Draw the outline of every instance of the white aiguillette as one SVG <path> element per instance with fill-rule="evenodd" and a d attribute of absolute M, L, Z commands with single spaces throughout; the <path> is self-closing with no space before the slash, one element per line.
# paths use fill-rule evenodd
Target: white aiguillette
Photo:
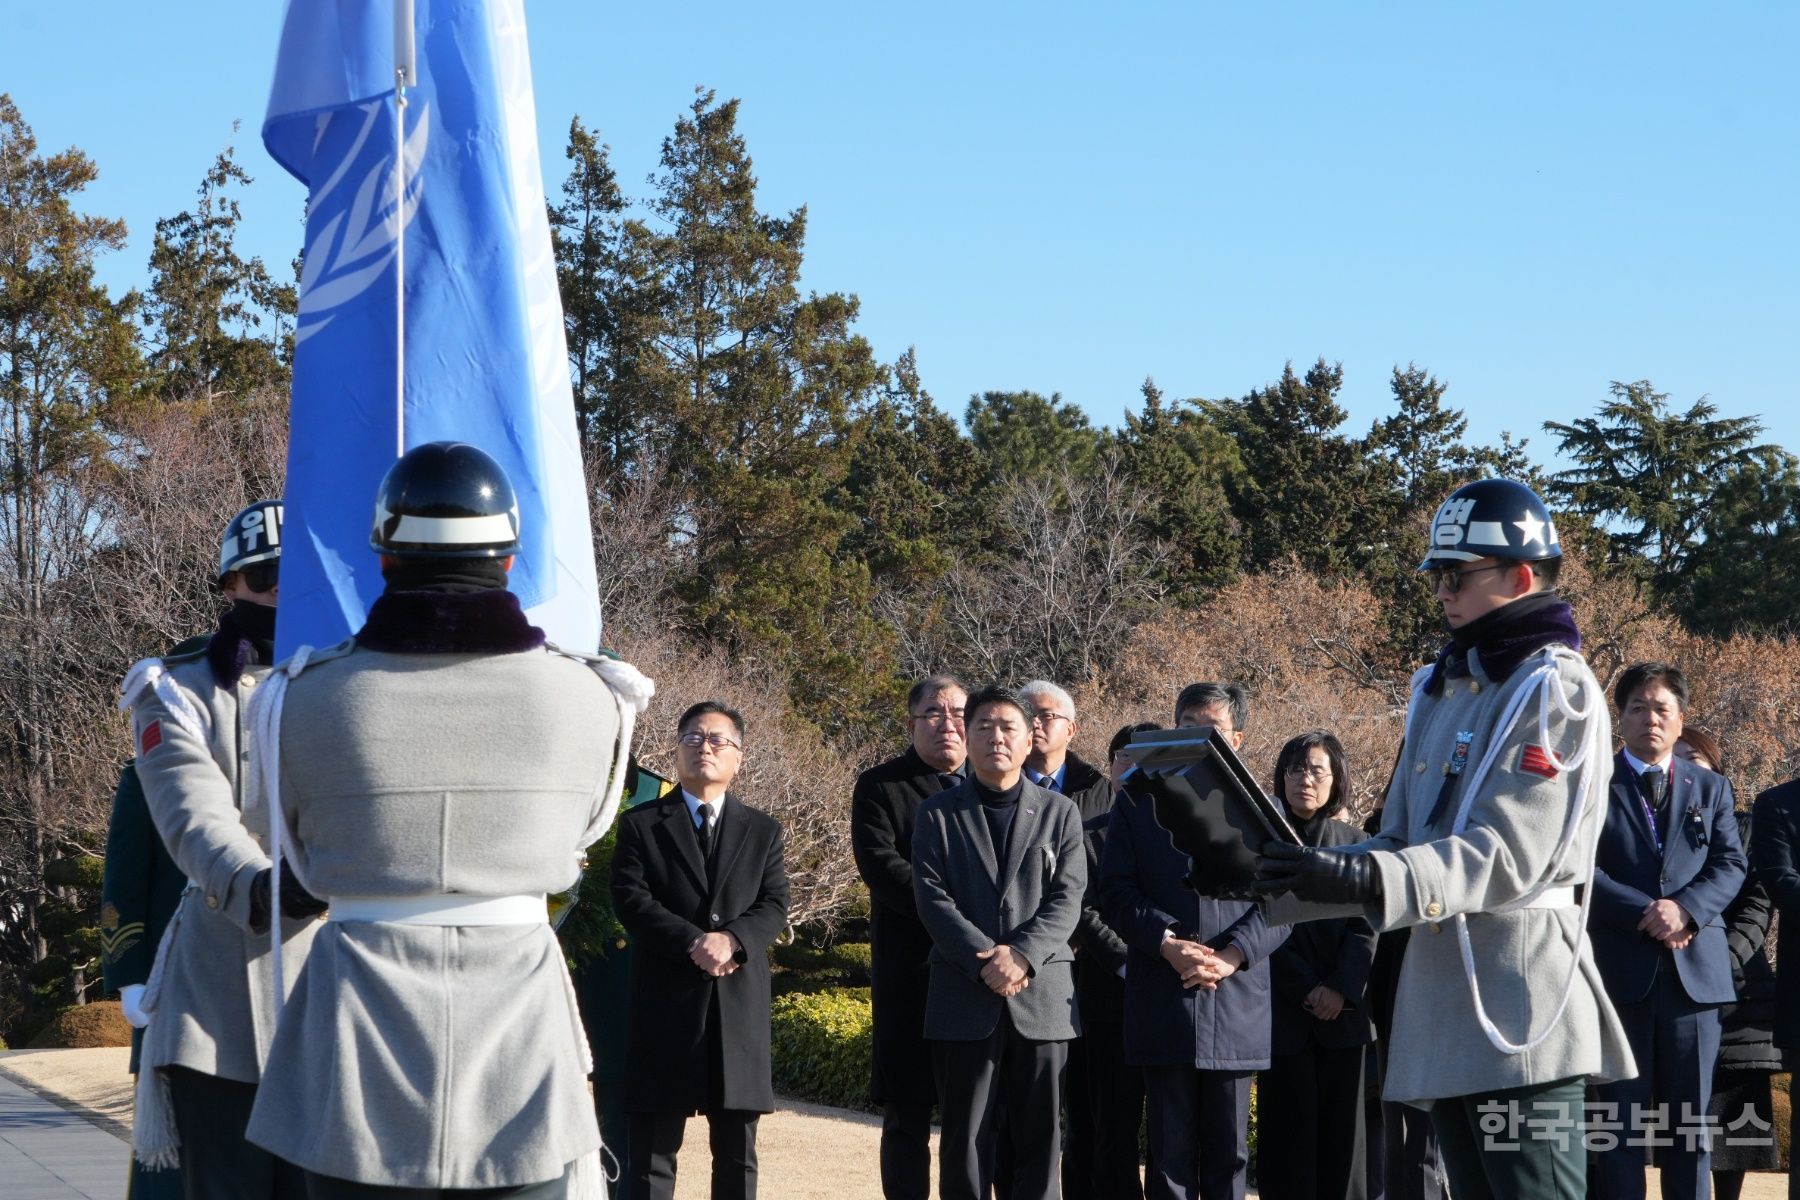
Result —
<path fill-rule="evenodd" d="M 1271 841 L 1299 845 L 1301 840 L 1278 803 L 1267 796 L 1238 758 L 1225 735 L 1208 725 L 1137 733 L 1123 750 L 1133 761 L 1120 786 L 1136 802 L 1150 801 L 1157 824 L 1169 832 L 1173 847 L 1190 858 L 1189 886 L 1202 895 L 1220 898 L 1251 898 L 1257 858 Z"/>

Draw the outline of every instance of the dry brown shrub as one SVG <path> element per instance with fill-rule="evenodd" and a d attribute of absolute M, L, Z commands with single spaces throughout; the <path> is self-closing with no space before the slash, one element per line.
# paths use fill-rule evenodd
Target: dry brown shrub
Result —
<path fill-rule="evenodd" d="M 1241 755 L 1254 776 L 1269 780 L 1279 748 L 1291 736 L 1317 727 L 1333 731 L 1344 744 L 1352 769 L 1352 804 L 1365 812 L 1385 783 L 1402 730 L 1408 671 L 1386 663 L 1392 657 L 1382 640 L 1379 603 L 1373 593 L 1359 585 L 1327 581 L 1290 563 L 1266 574 L 1242 578 L 1194 613 L 1166 610 L 1136 627 L 1115 671 L 1077 690 L 1081 753 L 1094 763 L 1103 760 L 1106 741 L 1123 724 L 1143 720 L 1171 724 L 1174 699 L 1183 685 L 1200 680 L 1243 683 L 1250 692 L 1250 718 Z"/>
<path fill-rule="evenodd" d="M 59 1013 L 29 1043 L 29 1049 L 81 1049 L 131 1046 L 132 1029 L 123 1016 L 120 1003 L 116 1001 L 100 1001 L 66 1009 Z"/>

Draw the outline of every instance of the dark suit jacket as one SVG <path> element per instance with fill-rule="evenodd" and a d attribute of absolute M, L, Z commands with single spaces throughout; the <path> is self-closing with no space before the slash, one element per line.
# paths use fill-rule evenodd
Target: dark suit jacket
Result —
<path fill-rule="evenodd" d="M 1078 1005 L 1084 1020 L 1123 1021 L 1123 979 L 1119 973 L 1128 952 L 1122 938 L 1104 920 L 1099 910 L 1099 857 L 1112 807 L 1112 787 L 1106 775 L 1070 752 L 1065 763 L 1064 792 L 1076 804 L 1082 818 L 1087 868 L 1087 881 L 1072 946 L 1075 952 L 1075 971 Z"/>
<path fill-rule="evenodd" d="M 617 917 L 634 939 L 623 1107 L 630 1112 L 694 1110 L 711 1106 L 767 1112 L 774 1110 L 770 1065 L 770 974 L 766 950 L 786 926 L 788 894 L 782 829 L 773 818 L 729 795 L 719 817 L 711 885 L 690 814 L 679 789 L 660 799 L 621 814 L 610 882 Z M 688 947 L 705 932 L 731 931 L 743 946 L 739 970 L 717 979 L 701 972 L 688 957 Z M 711 1058 L 710 1021 L 717 1021 L 720 1056 Z"/>
<path fill-rule="evenodd" d="M 1800 930 L 1800 780 L 1793 780 L 1760 793 L 1754 802 L 1751 850 L 1754 868 L 1782 917 L 1783 929 Z M 1775 1044 L 1782 1047 L 1800 1047 L 1800 937 L 1784 936 L 1777 942 Z"/>
<path fill-rule="evenodd" d="M 924 1021 L 932 940 L 918 916 L 913 890 L 913 834 L 920 803 L 943 789 L 938 774 L 911 749 L 860 774 L 851 800 L 851 840 L 854 859 L 871 896 L 873 1044 L 871 1092 L 874 1102 L 933 1103 L 936 1096 L 930 1053 L 924 1041 Z"/>
<path fill-rule="evenodd" d="M 1024 781 L 1004 847 L 996 846 L 971 778 L 921 805 L 914 837 L 914 888 L 921 918 L 933 937 L 925 1032 L 930 1039 L 968 1042 L 990 1037 L 1004 1012 L 1022 1037 L 1041 1041 L 1067 1040 L 1079 1035 L 1070 944 L 1078 916 L 1086 873 L 1079 812 L 1068 798 Z M 1014 996 L 1002 998 L 978 978 L 985 963 L 975 956 L 999 943 L 1009 945 L 1028 962 L 1030 986 Z"/>
<path fill-rule="evenodd" d="M 1246 1071 L 1268 1067 L 1271 1039 L 1269 956 L 1288 936 L 1288 926 L 1269 927 L 1256 903 L 1205 899 L 1188 890 L 1181 882 L 1188 872 L 1188 859 L 1173 847 L 1168 833 L 1156 824 L 1150 803 L 1137 803 L 1122 793 L 1113 809 L 1102 853 L 1101 911 L 1110 925 L 1122 935 L 1129 948 L 1125 994 L 1125 1060 L 1143 1066 L 1186 1065 L 1207 1070 Z M 1235 943 L 1245 956 L 1244 966 L 1215 990 L 1187 989 L 1159 952 L 1165 929 L 1188 931 L 1216 950 Z"/>
<path fill-rule="evenodd" d="M 1722 916 L 1743 885 L 1747 864 L 1739 839 L 1732 789 L 1724 777 L 1677 758 L 1672 759 L 1668 824 L 1660 857 L 1632 772 L 1622 753 L 1615 757 L 1608 809 L 1599 839 L 1589 931 L 1597 967 L 1614 1003 L 1638 1002 L 1650 993 L 1659 959 L 1668 954 L 1689 997 L 1699 1003 L 1730 1003 L 1734 998 L 1731 957 Z M 1688 948 L 1671 952 L 1636 927 L 1647 904 L 1664 897 L 1678 902 L 1690 915 L 1697 930 Z"/>
<path fill-rule="evenodd" d="M 1366 918 L 1344 917 L 1304 922 L 1293 927 L 1287 939 L 1269 957 L 1273 993 L 1272 1016 L 1272 1052 L 1277 1055 L 1297 1053 L 1314 1045 L 1339 1048 L 1368 1044 L 1375 1036 L 1367 991 L 1378 938 Z M 1302 1007 L 1306 996 L 1321 983 L 1343 994 L 1347 1005 L 1335 1020 L 1322 1021 Z M 1359 828 L 1332 818 L 1321 823 L 1318 846 L 1339 846 L 1365 840 Z"/>

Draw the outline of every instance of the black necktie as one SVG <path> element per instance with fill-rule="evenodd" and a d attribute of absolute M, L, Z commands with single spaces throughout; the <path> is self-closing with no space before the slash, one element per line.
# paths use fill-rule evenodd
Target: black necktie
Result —
<path fill-rule="evenodd" d="M 715 816 L 712 804 L 703 802 L 699 806 L 700 823 L 696 828 L 703 859 L 710 861 L 714 837 Z"/>
<path fill-rule="evenodd" d="M 1666 827 L 1666 805 L 1667 801 L 1666 774 L 1662 768 L 1655 766 L 1649 766 L 1641 773 L 1640 779 L 1647 801 L 1655 815 L 1659 829 Z"/>
<path fill-rule="evenodd" d="M 963 776 L 952 772 L 939 772 L 938 779 L 943 790 L 949 790 L 959 785 L 962 781 Z"/>

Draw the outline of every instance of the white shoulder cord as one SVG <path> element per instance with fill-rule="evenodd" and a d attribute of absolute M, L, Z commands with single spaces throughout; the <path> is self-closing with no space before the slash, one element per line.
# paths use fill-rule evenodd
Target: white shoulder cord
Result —
<path fill-rule="evenodd" d="M 270 826 L 270 855 L 272 861 L 270 883 L 269 912 L 274 999 L 277 1027 L 286 998 L 282 953 L 282 918 L 280 900 L 284 861 L 285 815 L 280 796 L 280 732 L 282 709 L 289 680 L 304 670 L 313 651 L 311 646 L 302 645 L 284 664 L 272 672 L 252 701 L 252 753 L 260 768 Z"/>
<path fill-rule="evenodd" d="M 579 840 L 583 850 L 600 839 L 615 820 L 622 797 L 637 716 L 645 710 L 655 693 L 654 683 L 634 666 L 619 659 L 584 659 L 611 689 L 619 706 L 619 730 L 612 771 L 601 806 Z"/>
<path fill-rule="evenodd" d="M 117 706 L 120 711 L 131 711 L 136 695 L 148 685 L 169 710 L 171 717 L 186 731 L 202 741 L 209 741 L 208 720 L 202 711 L 196 709 L 170 675 L 161 659 L 148 657 L 135 664 L 128 672 L 121 684 Z"/>
<path fill-rule="evenodd" d="M 1523 895 L 1492 910 L 1497 914 L 1529 907 L 1561 873 L 1586 815 L 1592 810 L 1600 793 L 1594 786 L 1594 764 L 1602 757 L 1597 748 L 1600 723 L 1592 719 L 1598 696 L 1590 697 L 1587 707 L 1577 710 L 1563 691 L 1554 659 L 1535 669 L 1508 704 L 1488 748 L 1464 790 L 1452 827 L 1453 836 L 1465 830 L 1469 812 L 1481 786 L 1531 698 L 1538 699 L 1538 728 L 1541 745 L 1550 756 L 1549 721 L 1553 704 L 1568 720 L 1585 722 L 1582 742 L 1574 756 L 1555 763 L 1560 770 L 1577 772 L 1576 800 L 1569 807 L 1554 855 L 1541 878 Z M 1508 1040 L 1489 1016 L 1481 999 L 1466 913 L 1454 917 L 1462 960 L 1477 1020 L 1493 1047 L 1508 1056 L 1527 1052 L 1543 1042 L 1558 1025 L 1570 1001 L 1581 966 L 1580 938 L 1585 930 L 1592 897 L 1592 871 L 1598 843 L 1597 837 L 1590 848 L 1573 959 L 1555 1011 L 1541 1033 L 1519 1044 Z"/>

